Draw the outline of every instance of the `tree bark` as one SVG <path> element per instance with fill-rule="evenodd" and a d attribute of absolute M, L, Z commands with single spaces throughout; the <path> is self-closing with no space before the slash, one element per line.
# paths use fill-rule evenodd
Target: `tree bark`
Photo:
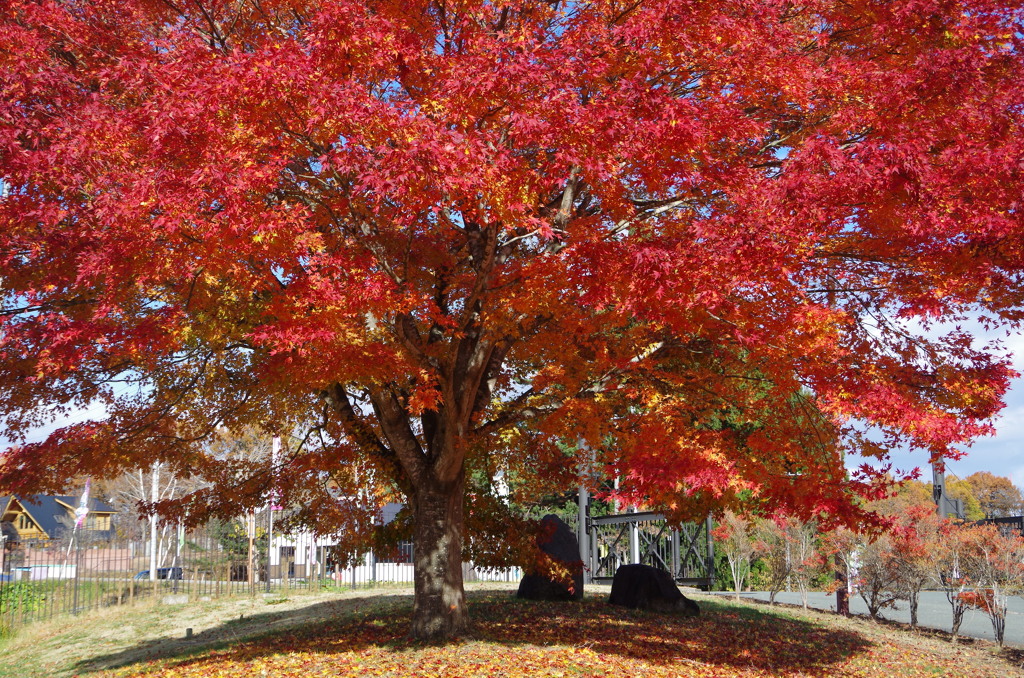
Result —
<path fill-rule="evenodd" d="M 953 618 L 951 628 L 951 642 L 955 644 L 958 641 L 959 629 L 961 625 L 965 610 L 954 604 L 953 613 Z"/>
<path fill-rule="evenodd" d="M 463 585 L 462 564 L 464 481 L 464 472 L 459 472 L 456 479 L 450 483 L 426 482 L 416 487 L 412 500 L 413 510 L 414 587 L 415 591 L 411 637 L 422 640 L 437 640 L 458 637 L 468 630 L 468 616 Z"/>

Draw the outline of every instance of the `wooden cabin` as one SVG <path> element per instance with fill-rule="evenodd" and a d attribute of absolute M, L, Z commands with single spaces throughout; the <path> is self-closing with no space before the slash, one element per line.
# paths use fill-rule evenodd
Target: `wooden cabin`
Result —
<path fill-rule="evenodd" d="M 73 529 L 75 522 L 75 511 L 80 501 L 74 496 L 31 495 L 27 496 L 9 495 L 0 497 L 0 523 L 8 523 L 16 533 L 18 541 L 45 541 L 63 536 L 66 531 Z M 112 519 L 116 511 L 104 502 L 90 498 L 88 504 L 90 510 L 82 529 L 90 532 L 92 536 L 100 538 L 111 538 L 114 534 Z"/>

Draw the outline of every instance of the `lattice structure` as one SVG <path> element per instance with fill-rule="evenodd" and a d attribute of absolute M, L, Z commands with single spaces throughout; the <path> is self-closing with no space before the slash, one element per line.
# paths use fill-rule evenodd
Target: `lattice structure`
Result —
<path fill-rule="evenodd" d="M 1018 534 L 1024 538 L 1024 516 L 1011 516 L 1007 517 L 999 517 L 987 518 L 978 522 L 981 524 L 995 524 L 1003 534 Z"/>
<path fill-rule="evenodd" d="M 590 548 L 589 569 L 593 582 L 609 583 L 620 565 L 638 563 L 651 565 L 668 571 L 677 583 L 709 589 L 713 586 L 713 571 L 714 556 L 710 517 L 700 523 L 686 523 L 675 529 L 670 528 L 663 515 L 651 512 L 641 512 L 589 518 L 589 542 Z"/>

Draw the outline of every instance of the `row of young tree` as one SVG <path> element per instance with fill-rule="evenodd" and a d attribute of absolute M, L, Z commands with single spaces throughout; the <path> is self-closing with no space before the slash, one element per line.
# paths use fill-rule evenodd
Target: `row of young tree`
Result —
<path fill-rule="evenodd" d="M 942 590 L 951 606 L 953 642 L 957 639 L 966 610 L 976 607 L 989 617 L 997 644 L 1003 643 L 1009 597 L 1024 594 L 1024 535 L 994 525 L 937 516 L 934 504 L 918 500 L 924 484 L 916 483 L 904 487 L 900 495 L 875 508 L 888 515 L 890 526 L 885 532 L 860 534 L 844 527 L 824 531 L 817 523 L 790 519 L 752 519 L 726 512 L 715 531 L 716 547 L 722 562 L 721 579 L 738 593 L 749 585 L 769 592 L 771 603 L 782 589 L 799 590 L 806 609 L 809 590 L 836 591 L 845 588 L 861 596 L 871 617 L 877 620 L 883 611 L 905 601 L 909 608 L 911 625 L 917 627 L 919 595 L 924 590 Z"/>

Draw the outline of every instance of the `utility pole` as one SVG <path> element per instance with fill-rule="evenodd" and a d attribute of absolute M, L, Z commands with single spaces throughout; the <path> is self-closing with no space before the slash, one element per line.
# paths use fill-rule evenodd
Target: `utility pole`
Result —
<path fill-rule="evenodd" d="M 248 517 L 248 582 L 251 595 L 255 593 L 255 581 L 254 554 L 254 545 L 256 528 L 255 521 L 255 508 L 250 513 Z"/>
<path fill-rule="evenodd" d="M 157 516 L 154 511 L 150 516 L 150 557 L 149 578 L 151 582 L 157 582 Z M 151 501 L 154 503 L 159 500 L 159 463 L 154 463 L 152 468 L 151 485 Z"/>
<path fill-rule="evenodd" d="M 630 564 L 641 564 L 641 554 L 639 528 L 637 521 L 630 522 L 629 534 Z M 631 505 L 627 509 L 627 513 L 636 513 L 636 507 Z"/>
<path fill-rule="evenodd" d="M 274 508 L 272 503 L 268 511 L 268 535 L 267 558 L 267 566 L 266 591 L 269 593 L 271 589 L 271 578 L 270 574 L 271 570 L 271 562 L 273 547 L 273 516 Z"/>
<path fill-rule="evenodd" d="M 584 584 L 592 583 L 593 573 L 592 569 L 598 565 L 592 557 L 591 545 L 589 541 L 588 519 L 589 515 L 589 493 L 587 485 L 593 478 L 596 453 L 591 449 L 589 462 L 581 462 L 578 507 L 578 543 L 581 560 L 583 564 L 583 574 Z M 585 450 L 589 447 L 581 438 L 578 444 L 581 451 Z"/>
<path fill-rule="evenodd" d="M 276 484 L 272 487 L 268 509 L 268 534 L 267 557 L 267 567 L 266 590 L 269 593 L 271 589 L 271 577 L 272 555 L 274 547 L 273 542 L 273 531 L 274 511 L 280 509 L 278 503 L 280 499 L 278 495 Z M 274 436 L 272 442 L 272 472 L 276 477 L 276 466 L 281 447 L 281 440 L 279 436 Z M 278 557 L 278 566 L 280 569 L 280 557 Z"/>
<path fill-rule="evenodd" d="M 585 565 L 590 558 L 589 537 L 587 526 L 587 519 L 589 498 L 589 494 L 585 485 L 581 482 L 579 490 L 578 539 L 581 560 Z M 590 583 L 591 575 L 590 568 L 584 567 L 584 583 Z"/>
<path fill-rule="evenodd" d="M 932 463 L 933 481 L 933 498 L 936 504 L 936 510 L 939 517 L 943 519 L 946 515 L 945 510 L 945 489 L 944 472 L 941 460 Z"/>
<path fill-rule="evenodd" d="M 179 519 L 176 530 L 175 539 L 175 555 L 172 564 L 170 575 L 173 582 L 173 592 L 177 594 L 179 587 L 179 580 L 177 576 L 179 568 L 182 573 L 182 578 L 184 578 L 184 567 L 182 561 L 182 548 L 184 544 L 184 527 L 182 521 Z"/>
<path fill-rule="evenodd" d="M 937 513 L 940 519 L 946 518 L 951 514 L 962 521 L 965 517 L 963 503 L 961 500 L 950 497 L 947 491 L 944 473 L 944 462 L 940 459 L 932 463 L 933 479 L 933 497 L 936 504 Z"/>

